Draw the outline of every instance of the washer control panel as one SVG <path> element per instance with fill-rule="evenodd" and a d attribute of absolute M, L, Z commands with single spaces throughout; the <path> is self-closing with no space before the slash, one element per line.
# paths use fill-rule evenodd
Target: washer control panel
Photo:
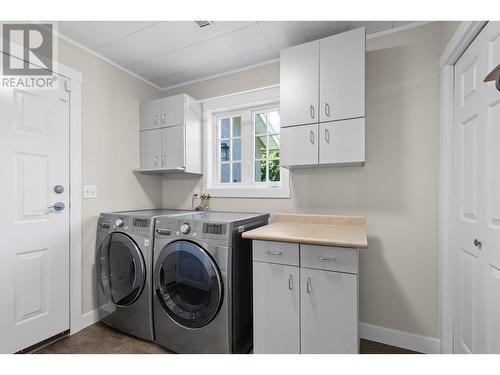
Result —
<path fill-rule="evenodd" d="M 226 224 L 216 223 L 203 223 L 202 230 L 202 237 L 203 239 L 220 241 L 221 240 L 225 240 L 227 237 L 227 226 Z"/>

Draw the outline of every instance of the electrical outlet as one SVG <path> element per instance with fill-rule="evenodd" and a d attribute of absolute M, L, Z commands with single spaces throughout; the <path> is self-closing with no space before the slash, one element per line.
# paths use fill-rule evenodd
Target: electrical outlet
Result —
<path fill-rule="evenodd" d="M 95 185 L 84 185 L 83 188 L 83 198 L 86 199 L 93 199 L 97 198 L 97 186 Z"/>

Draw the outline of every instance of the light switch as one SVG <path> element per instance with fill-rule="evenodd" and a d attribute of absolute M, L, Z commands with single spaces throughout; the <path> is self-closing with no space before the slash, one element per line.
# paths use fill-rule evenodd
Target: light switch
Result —
<path fill-rule="evenodd" d="M 83 198 L 86 199 L 93 199 L 97 198 L 97 186 L 95 185 L 84 185 L 83 188 Z"/>

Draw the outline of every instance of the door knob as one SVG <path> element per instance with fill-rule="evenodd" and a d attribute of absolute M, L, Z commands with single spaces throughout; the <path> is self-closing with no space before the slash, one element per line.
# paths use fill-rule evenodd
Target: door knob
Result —
<path fill-rule="evenodd" d="M 482 245 L 482 243 L 476 239 L 474 239 L 474 245 L 480 249 Z"/>
<path fill-rule="evenodd" d="M 64 186 L 62 185 L 55 185 L 53 191 L 54 189 L 54 192 L 58 194 L 62 194 L 64 191 Z"/>
<path fill-rule="evenodd" d="M 64 210 L 65 208 L 65 204 L 62 202 L 57 202 L 53 205 L 48 207 L 49 209 L 53 208 L 55 211 L 59 212 Z"/>

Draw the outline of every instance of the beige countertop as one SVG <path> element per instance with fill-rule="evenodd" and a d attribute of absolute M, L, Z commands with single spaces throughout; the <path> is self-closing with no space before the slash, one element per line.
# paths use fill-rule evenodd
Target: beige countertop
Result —
<path fill-rule="evenodd" d="M 367 248 L 367 240 L 365 218 L 361 216 L 322 215 L 300 214 L 284 214 L 280 213 L 275 215 L 272 223 L 243 233 L 243 237 L 248 239 L 285 242 L 289 242 L 318 245 L 350 247 L 355 248 Z"/>

